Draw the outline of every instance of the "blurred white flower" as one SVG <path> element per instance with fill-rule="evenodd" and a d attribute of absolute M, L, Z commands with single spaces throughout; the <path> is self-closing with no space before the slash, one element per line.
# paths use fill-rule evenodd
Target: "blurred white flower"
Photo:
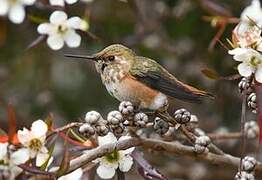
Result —
<path fill-rule="evenodd" d="M 3 16 L 8 15 L 9 20 L 16 24 L 19 24 L 23 22 L 25 17 L 25 6 L 32 5 L 33 5 L 36 0 L 0 0 L 0 16 Z"/>
<path fill-rule="evenodd" d="M 240 20 L 239 24 L 235 27 L 232 34 L 232 38 L 234 45 L 242 47 L 251 47 L 259 51 L 262 51 L 262 39 L 260 35 L 261 35 L 262 19 L 262 10 L 261 5 L 259 0 L 252 0 L 251 4 L 247 7 L 245 8 L 241 14 Z"/>
<path fill-rule="evenodd" d="M 81 36 L 76 33 L 75 30 L 79 29 L 80 30 L 86 31 L 88 28 L 88 23 L 80 18 L 78 17 L 72 17 L 68 19 L 67 15 L 65 12 L 61 11 L 56 11 L 51 14 L 51 15 L 49 19 L 51 23 L 43 23 L 39 25 L 37 29 L 38 33 L 48 35 L 47 42 L 47 43 L 51 49 L 55 50 L 59 50 L 60 49 L 64 46 L 64 42 L 70 47 L 77 47 L 80 45 L 81 41 Z"/>
<path fill-rule="evenodd" d="M 63 6 L 66 4 L 64 3 L 69 4 L 73 4 L 77 2 L 79 0 L 49 0 L 49 3 L 54 6 Z"/>
<path fill-rule="evenodd" d="M 133 159 L 130 155 L 135 148 L 136 147 L 133 147 L 128 149 L 124 150 L 115 151 L 110 154 L 104 156 L 95 160 L 94 162 L 99 162 L 99 166 L 97 169 L 97 173 L 101 179 L 109 179 L 113 177 L 117 168 L 119 168 L 120 171 L 124 172 L 128 172 L 131 168 L 133 163 Z M 98 136 L 98 142 L 99 146 L 104 145 L 110 143 L 115 143 L 117 142 L 117 138 L 115 137 L 113 133 L 108 133 L 107 135 L 102 137 Z M 121 140 L 131 138 L 128 136 L 123 136 L 118 139 Z"/>
<path fill-rule="evenodd" d="M 20 149 L 16 151 L 12 152 L 8 152 L 8 143 L 0 143 L 0 171 L 4 171 L 7 176 L 8 174 L 8 178 L 11 179 L 13 179 L 22 172 L 22 169 L 17 166 L 17 165 L 25 163 L 28 159 L 24 151 L 20 151 Z"/>
<path fill-rule="evenodd" d="M 25 155 L 28 159 L 31 158 L 35 158 L 36 156 L 36 166 L 41 166 L 48 158 L 49 157 L 48 150 L 45 146 L 46 134 L 48 130 L 47 124 L 43 121 L 41 120 L 36 120 L 32 125 L 30 130 L 29 130 L 25 128 L 23 130 L 19 130 L 18 133 L 18 139 L 19 141 L 24 147 L 18 150 L 19 151 Z"/>
<path fill-rule="evenodd" d="M 249 121 L 245 123 L 244 127 L 245 133 L 248 139 L 249 138 L 254 138 L 258 137 L 259 133 L 259 127 L 256 121 Z"/>
<path fill-rule="evenodd" d="M 244 9 L 241 14 L 241 20 L 244 24 L 245 22 L 247 26 L 250 25 L 254 25 L 254 23 L 260 27 L 262 24 L 262 10 L 261 5 L 259 0 L 252 0 L 251 4 Z M 253 20 L 253 24 L 252 22 Z"/>
<path fill-rule="evenodd" d="M 93 2 L 95 0 L 81 0 L 82 2 L 89 3 Z"/>
<path fill-rule="evenodd" d="M 238 66 L 238 68 L 239 74 L 245 77 L 249 77 L 253 72 L 255 74 L 255 78 L 258 82 L 262 83 L 262 55 L 257 51 L 253 49 L 249 48 L 236 48 L 227 52 L 231 55 L 233 55 L 234 60 L 241 62 Z"/>
<path fill-rule="evenodd" d="M 65 175 L 58 178 L 58 180 L 70 180 L 74 179 L 75 180 L 81 180 L 82 176 L 83 176 L 83 172 L 82 168 L 79 168 L 74 171 L 70 173 Z"/>

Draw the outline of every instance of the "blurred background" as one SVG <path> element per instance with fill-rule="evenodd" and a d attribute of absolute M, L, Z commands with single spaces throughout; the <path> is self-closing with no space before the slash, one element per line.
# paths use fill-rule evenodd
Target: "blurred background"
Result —
<path fill-rule="evenodd" d="M 210 92 L 216 96 L 215 100 L 208 100 L 201 104 L 190 104 L 175 100 L 171 104 L 170 109 L 171 113 L 178 108 L 185 107 L 193 114 L 198 116 L 201 128 L 208 132 L 234 132 L 240 130 L 241 98 L 237 88 L 238 81 L 221 81 L 210 79 L 202 74 L 201 70 L 208 68 L 213 70 L 224 76 L 236 74 L 236 64 L 228 54 L 227 50 L 218 43 L 214 47 L 212 51 L 209 47 L 212 40 L 218 31 L 220 27 L 212 27 L 210 22 L 205 21 L 204 16 L 218 15 L 239 17 L 241 11 L 251 2 L 247 0 L 223 0 L 211 1 L 224 11 L 216 12 L 208 6 L 210 1 L 204 0 L 133 0 L 128 2 L 115 0 L 95 0 L 91 3 L 86 4 L 82 2 L 70 6 L 69 16 L 77 15 L 81 17 L 88 16 L 90 25 L 89 34 L 82 34 L 81 47 L 74 49 L 64 48 L 58 51 L 53 51 L 44 42 L 30 49 L 26 49 L 39 35 L 36 30 L 38 25 L 27 19 L 22 25 L 13 24 L 4 18 L 0 18 L 0 128 L 7 129 L 6 113 L 7 103 L 11 102 L 15 109 L 20 128 L 31 123 L 37 119 L 45 119 L 49 113 L 53 113 L 56 125 L 61 125 L 84 116 L 87 111 L 94 110 L 98 111 L 105 116 L 110 111 L 118 108 L 118 101 L 111 97 L 103 86 L 92 62 L 88 62 L 65 58 L 63 54 L 68 53 L 87 55 L 97 52 L 106 46 L 115 43 L 121 43 L 133 49 L 137 54 L 155 59 L 182 81 Z M 208 164 L 194 161 L 184 157 L 176 157 L 164 154 L 154 153 L 149 160 L 164 174 L 171 179 L 232 179 L 237 170 L 218 167 Z M 229 140 L 225 142 L 217 142 L 222 149 L 234 155 L 240 155 L 239 141 Z M 52 11 L 48 8 L 28 6 L 26 14 L 47 19 Z M 235 24 L 228 24 L 220 40 L 230 47 L 225 38 L 231 38 L 231 32 Z M 255 152 L 257 141 L 250 142 L 249 153 Z M 256 120 L 255 116 L 248 113 L 248 120 Z"/>

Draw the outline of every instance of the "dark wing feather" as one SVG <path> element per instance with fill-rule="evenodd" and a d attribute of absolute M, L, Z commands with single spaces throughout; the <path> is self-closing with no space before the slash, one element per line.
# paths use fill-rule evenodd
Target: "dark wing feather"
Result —
<path fill-rule="evenodd" d="M 169 96 L 179 99 L 191 102 L 201 102 L 201 100 L 205 97 L 212 97 L 212 95 L 204 91 L 199 90 L 191 86 L 185 84 L 179 81 L 156 62 L 146 58 L 140 57 L 139 56 L 137 65 L 130 70 L 131 74 L 138 80 L 146 85 L 163 93 Z"/>

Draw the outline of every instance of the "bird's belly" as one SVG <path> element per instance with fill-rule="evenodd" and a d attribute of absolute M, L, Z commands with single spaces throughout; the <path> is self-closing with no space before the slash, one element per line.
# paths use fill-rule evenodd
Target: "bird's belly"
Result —
<path fill-rule="evenodd" d="M 154 110 L 159 109 L 167 104 L 167 96 L 161 93 L 160 92 L 148 87 L 140 82 L 131 77 L 126 77 L 120 81 L 116 82 L 105 83 L 106 88 L 109 93 L 113 96 L 120 101 L 130 101 L 134 105 L 138 106 L 142 108 L 146 108 Z"/>

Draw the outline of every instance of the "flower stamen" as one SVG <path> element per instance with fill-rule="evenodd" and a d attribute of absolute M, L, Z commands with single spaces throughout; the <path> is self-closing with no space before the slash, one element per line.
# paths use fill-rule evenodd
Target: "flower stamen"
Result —
<path fill-rule="evenodd" d="M 42 143 L 39 139 L 35 138 L 33 139 L 29 142 L 29 148 L 35 151 L 39 151 L 41 148 L 43 144 Z"/>
<path fill-rule="evenodd" d="M 119 152 L 115 150 L 115 151 L 105 156 L 106 160 L 111 163 L 116 162 L 118 161 L 120 156 Z"/>

